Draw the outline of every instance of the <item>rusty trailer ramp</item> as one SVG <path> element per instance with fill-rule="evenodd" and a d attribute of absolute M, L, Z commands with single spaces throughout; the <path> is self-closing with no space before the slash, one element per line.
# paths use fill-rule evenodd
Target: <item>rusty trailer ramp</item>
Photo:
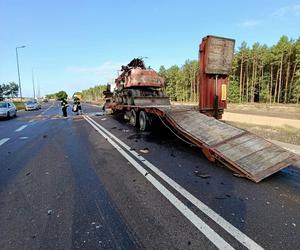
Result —
<path fill-rule="evenodd" d="M 210 161 L 219 161 L 232 170 L 240 175 L 245 177 L 257 183 L 258 182 L 276 172 L 292 164 L 300 158 L 298 156 L 262 138 L 244 130 L 230 125 L 213 118 L 200 113 L 199 111 L 186 108 L 171 106 L 173 107 L 157 108 L 155 112 L 162 117 L 174 128 L 182 135 L 193 143 L 202 148 L 203 152 Z"/>

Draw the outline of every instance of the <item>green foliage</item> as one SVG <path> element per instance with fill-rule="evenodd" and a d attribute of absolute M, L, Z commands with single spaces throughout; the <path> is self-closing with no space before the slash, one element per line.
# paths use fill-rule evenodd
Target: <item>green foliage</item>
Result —
<path fill-rule="evenodd" d="M 46 98 L 50 99 L 54 99 L 59 100 L 67 99 L 68 97 L 67 93 L 64 91 L 59 91 L 59 92 L 51 94 L 47 94 L 46 97 Z"/>
<path fill-rule="evenodd" d="M 19 88 L 18 85 L 14 82 L 9 82 L 8 84 L 4 84 L 0 85 L 0 96 L 7 97 L 12 97 L 10 98 L 16 97 L 18 96 L 18 92 Z"/>
<path fill-rule="evenodd" d="M 68 96 L 66 92 L 64 91 L 58 91 L 60 92 L 56 93 L 56 97 L 58 101 L 59 100 L 67 99 Z"/>
<path fill-rule="evenodd" d="M 104 96 L 103 94 L 103 90 L 104 92 L 107 88 L 107 85 L 97 85 L 95 86 L 90 88 L 86 90 L 82 90 L 81 93 L 82 99 L 86 101 L 97 101 L 95 102 L 103 101 Z"/>

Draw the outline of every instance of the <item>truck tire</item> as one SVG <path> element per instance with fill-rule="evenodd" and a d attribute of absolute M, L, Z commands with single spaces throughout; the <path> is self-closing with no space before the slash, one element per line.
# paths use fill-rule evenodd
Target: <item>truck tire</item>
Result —
<path fill-rule="evenodd" d="M 146 112 L 144 111 L 140 111 L 139 116 L 139 120 L 140 130 L 143 131 L 147 131 L 149 129 L 150 125 L 150 121 L 148 116 Z"/>
<path fill-rule="evenodd" d="M 130 120 L 130 124 L 135 127 L 139 126 L 138 125 L 138 117 L 137 113 L 133 108 L 131 111 Z"/>

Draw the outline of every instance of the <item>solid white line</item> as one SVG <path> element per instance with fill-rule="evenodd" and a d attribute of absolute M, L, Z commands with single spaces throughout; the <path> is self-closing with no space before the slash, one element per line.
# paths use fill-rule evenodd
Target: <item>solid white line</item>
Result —
<path fill-rule="evenodd" d="M 136 161 L 128 154 L 115 142 L 109 137 L 92 122 L 85 116 L 83 116 L 89 124 L 97 130 L 111 145 L 119 151 L 119 153 L 123 155 L 135 168 L 166 198 L 200 231 L 219 249 L 235 249 L 230 245 L 218 234 L 203 221 L 185 205 L 177 198 L 167 189 L 154 177 L 149 173 Z"/>
<path fill-rule="evenodd" d="M 22 125 L 22 126 L 15 130 L 15 132 L 20 132 L 21 131 L 29 125 Z"/>
<path fill-rule="evenodd" d="M 4 138 L 0 140 L 0 147 L 2 145 L 9 140 L 11 139 L 9 138 Z"/>
<path fill-rule="evenodd" d="M 42 115 L 46 113 L 44 112 L 46 112 L 55 105 L 53 105 L 52 103 L 52 105 L 42 112 L 41 113 Z"/>
<path fill-rule="evenodd" d="M 242 244 L 249 249 L 264 249 L 250 238 L 242 232 L 227 221 L 221 216 L 210 208 L 205 204 L 194 196 L 181 186 L 170 178 L 151 163 L 143 157 L 133 150 L 127 145 L 116 137 L 102 126 L 95 121 L 91 117 L 86 117 L 89 119 L 97 126 L 101 129 L 128 151 L 146 165 L 150 169 L 167 183 L 183 196 L 187 199 L 205 214 L 213 220 Z"/>

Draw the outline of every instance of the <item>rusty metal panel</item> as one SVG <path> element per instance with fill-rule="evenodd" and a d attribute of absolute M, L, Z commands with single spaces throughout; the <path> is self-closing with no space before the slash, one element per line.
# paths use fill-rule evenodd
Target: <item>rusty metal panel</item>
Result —
<path fill-rule="evenodd" d="M 233 137 L 244 132 L 244 130 L 234 127 L 219 121 L 212 117 L 209 117 L 203 114 L 198 111 L 189 111 L 181 112 L 170 110 L 171 111 L 166 111 L 169 116 L 183 129 L 194 136 L 199 139 L 203 142 L 208 145 L 212 145 L 216 144 Z"/>
<path fill-rule="evenodd" d="M 212 36 L 208 36 L 207 39 L 207 49 L 206 47 L 207 52 L 205 72 L 207 74 L 221 74 L 228 75 L 231 69 L 232 62 L 233 58 L 234 48 L 235 41 L 231 39 Z"/>
<path fill-rule="evenodd" d="M 187 108 L 170 106 L 158 108 L 160 113 L 165 115 L 166 119 L 172 124 L 173 128 L 178 130 L 185 137 L 197 145 L 213 153 L 212 157 L 216 158 L 234 171 L 245 176 L 253 181 L 258 182 L 270 175 L 290 165 L 299 159 L 299 157 L 288 151 L 262 138 L 243 130 L 222 122 L 214 118 L 202 114 L 195 110 L 190 110 Z"/>

